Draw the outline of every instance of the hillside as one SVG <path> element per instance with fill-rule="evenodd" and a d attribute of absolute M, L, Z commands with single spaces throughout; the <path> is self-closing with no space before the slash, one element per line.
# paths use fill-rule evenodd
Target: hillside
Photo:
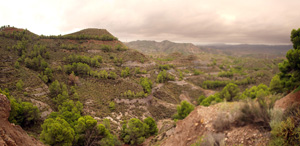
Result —
<path fill-rule="evenodd" d="M 36 115 L 38 120 L 34 122 L 23 122 L 24 118 L 9 119 L 14 123 L 22 126 L 29 134 L 46 141 L 45 135 L 42 131 L 45 127 L 43 123 L 55 123 L 54 119 L 58 120 L 65 119 L 75 134 L 79 133 L 75 127 L 82 118 L 89 115 L 96 123 L 105 125 L 108 130 L 106 136 L 111 139 L 105 142 L 123 140 L 123 144 L 126 139 L 122 136 L 123 123 L 134 118 L 143 120 L 151 116 L 158 124 L 159 131 L 158 136 L 163 134 L 176 124 L 172 119 L 177 111 L 177 106 L 185 101 L 195 106 L 202 105 L 195 109 L 208 110 L 216 110 L 220 107 L 213 105 L 224 100 L 218 99 L 212 99 L 229 84 L 234 84 L 239 88 L 240 94 L 249 94 L 243 91 L 254 87 L 251 91 L 261 87 L 265 89 L 265 85 L 259 85 L 262 83 L 268 86 L 274 75 L 279 72 L 278 64 L 283 59 L 271 58 L 259 58 L 251 56 L 243 57 L 228 55 L 224 53 L 217 54 L 203 51 L 192 44 L 184 43 L 180 44 L 167 41 L 160 42 L 148 41 L 138 41 L 124 44 L 105 29 L 86 29 L 63 36 L 39 36 L 27 30 L 10 27 L 1 27 L 0 32 L 0 91 L 12 97 L 9 97 L 15 108 L 18 104 L 35 105 L 41 113 Z M 159 142 L 161 141 L 155 137 L 151 137 L 145 141 L 145 146 L 153 138 Z M 198 138 L 194 136 L 191 142 L 195 142 Z M 111 123 L 107 127 L 107 119 Z M 66 108 L 71 110 L 65 113 Z M 160 139 L 163 144 L 165 139 Z M 202 100 L 203 97 L 210 100 Z M 232 142 L 233 145 L 240 142 Z M 134 50 L 136 46 L 138 51 Z M 201 106 L 210 106 L 205 108 Z"/>
<path fill-rule="evenodd" d="M 175 43 L 167 40 L 160 42 L 152 41 L 148 41 L 144 40 L 142 41 L 138 40 L 140 41 L 134 41 L 126 43 L 125 44 L 129 47 L 131 48 L 139 51 L 146 54 L 153 54 L 159 53 L 168 54 L 178 52 L 183 54 L 187 54 L 200 53 L 203 51 L 191 43 Z"/>

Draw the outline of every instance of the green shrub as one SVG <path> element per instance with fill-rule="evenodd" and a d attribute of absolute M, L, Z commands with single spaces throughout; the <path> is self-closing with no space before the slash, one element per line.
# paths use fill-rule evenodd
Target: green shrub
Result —
<path fill-rule="evenodd" d="M 220 98 L 222 99 L 226 99 L 228 101 L 238 100 L 240 90 L 238 86 L 237 85 L 233 83 L 230 83 L 228 84 L 224 87 L 220 93 Z"/>
<path fill-rule="evenodd" d="M 111 71 L 108 76 L 109 79 L 113 79 L 113 80 L 117 78 L 118 77 L 116 73 Z"/>
<path fill-rule="evenodd" d="M 115 110 L 115 104 L 112 100 L 109 104 L 109 108 L 111 111 Z"/>
<path fill-rule="evenodd" d="M 249 89 L 246 89 L 241 96 L 243 96 L 240 98 L 245 98 L 249 97 L 253 99 L 259 97 L 264 97 L 271 94 L 269 90 L 268 86 L 267 86 L 263 84 L 259 84 L 258 86 L 254 86 Z"/>
<path fill-rule="evenodd" d="M 183 119 L 187 116 L 188 116 L 190 112 L 194 110 L 194 106 L 186 101 L 182 101 L 180 105 L 181 106 L 177 106 L 177 113 L 173 116 L 175 120 L 178 119 Z"/>
<path fill-rule="evenodd" d="M 270 87 L 270 91 L 273 93 L 281 93 L 282 91 L 283 86 L 282 85 L 280 81 L 280 77 L 277 75 L 275 75 L 272 79 L 269 86 Z"/>
<path fill-rule="evenodd" d="M 22 91 L 20 90 L 24 90 L 23 89 L 24 84 L 22 80 L 19 80 L 16 84 L 17 90 Z"/>
<path fill-rule="evenodd" d="M 160 72 L 157 77 L 156 82 L 161 83 L 163 83 L 167 81 L 171 81 L 175 80 L 175 77 L 170 74 L 169 74 L 164 70 Z"/>
<path fill-rule="evenodd" d="M 224 101 L 220 98 L 220 94 L 219 93 L 215 93 L 217 94 L 211 95 L 202 100 L 203 101 L 199 104 L 203 106 L 208 106 L 212 104 L 221 102 Z"/>
<path fill-rule="evenodd" d="M 146 77 L 145 78 L 143 77 L 141 78 L 140 79 L 140 83 L 145 93 L 146 93 L 150 94 L 152 90 L 152 81 Z"/>
<path fill-rule="evenodd" d="M 111 46 L 107 45 L 102 45 L 100 49 L 104 52 L 110 52 L 111 50 Z"/>
<path fill-rule="evenodd" d="M 126 51 L 128 49 L 126 47 L 121 45 L 117 45 L 116 48 L 117 51 Z"/>
<path fill-rule="evenodd" d="M 199 98 L 197 100 L 197 105 L 200 105 L 202 101 L 206 98 L 204 95 L 203 95 L 199 96 Z"/>
<path fill-rule="evenodd" d="M 129 68 L 127 66 L 124 71 L 123 69 L 121 72 L 121 77 L 125 77 L 124 78 L 129 76 L 130 75 Z"/>
<path fill-rule="evenodd" d="M 133 91 L 129 90 L 123 93 L 121 93 L 121 96 L 124 97 L 131 99 L 134 98 L 143 98 L 147 96 L 148 96 L 148 94 L 143 92 L 143 91 L 136 93 Z"/>
<path fill-rule="evenodd" d="M 163 65 L 159 65 L 159 70 L 163 71 L 164 70 L 169 70 L 169 69 L 174 67 L 174 66 L 169 64 L 165 64 Z"/>
<path fill-rule="evenodd" d="M 70 64 L 64 66 L 64 69 L 67 74 L 71 74 L 73 71 L 75 74 L 76 75 L 88 75 L 91 70 L 90 66 L 87 64 L 79 62 L 80 63 L 73 63 L 72 65 Z"/>
<path fill-rule="evenodd" d="M 221 72 L 217 75 L 220 77 L 229 77 L 227 78 L 232 77 L 233 77 L 233 72 L 228 71 L 226 72 Z"/>
<path fill-rule="evenodd" d="M 148 136 L 152 135 L 156 135 L 158 131 L 158 130 L 155 120 L 151 117 L 147 117 L 143 122 L 148 125 L 149 129 L 150 130 L 146 131 L 146 135 Z"/>
<path fill-rule="evenodd" d="M 20 68 L 20 65 L 18 61 L 16 61 L 14 65 L 15 68 L 18 69 Z"/>
<path fill-rule="evenodd" d="M 194 70 L 194 74 L 193 72 L 194 75 L 199 75 L 204 73 L 198 70 Z"/>
<path fill-rule="evenodd" d="M 157 133 L 157 127 L 155 122 L 152 118 L 148 117 L 143 122 L 138 119 L 134 118 L 130 119 L 128 123 L 123 123 L 121 131 L 120 138 L 127 144 L 134 145 L 138 145 L 143 143 L 145 139 L 146 138 Z"/>

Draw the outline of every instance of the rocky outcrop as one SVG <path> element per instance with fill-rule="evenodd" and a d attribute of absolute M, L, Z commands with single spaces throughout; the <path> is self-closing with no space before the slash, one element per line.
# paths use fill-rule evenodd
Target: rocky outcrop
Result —
<path fill-rule="evenodd" d="M 289 107 L 293 105 L 294 104 L 300 104 L 300 91 L 299 91 L 295 93 L 293 92 L 292 92 L 279 100 L 276 101 L 274 107 L 275 108 L 279 108 L 284 110 Z"/>
<path fill-rule="evenodd" d="M 9 113 L 11 109 L 9 100 L 7 98 L 5 95 L 0 94 L 0 139 L 0 145 L 3 146 L 41 146 L 45 145 L 43 143 L 28 135 L 20 126 L 16 125 L 13 124 L 8 121 Z"/>
<path fill-rule="evenodd" d="M 231 103 L 221 103 L 207 107 L 199 106 L 194 109 L 185 119 L 177 121 L 176 127 L 170 129 L 163 133 L 160 133 L 159 135 L 152 139 L 152 143 L 147 143 L 144 145 L 153 145 L 158 144 L 164 146 L 174 146 L 172 145 L 181 146 L 189 146 L 194 143 L 198 141 L 202 138 L 203 145 L 220 145 L 220 146 L 227 145 L 243 145 L 262 146 L 267 145 L 269 138 L 269 131 L 262 131 L 257 127 L 249 125 L 241 126 L 242 127 L 232 125 L 229 129 L 219 132 L 215 129 L 213 125 L 216 121 L 220 120 L 220 115 L 225 115 L 230 121 L 234 122 L 239 112 L 239 107 L 241 103 L 237 102 Z"/>

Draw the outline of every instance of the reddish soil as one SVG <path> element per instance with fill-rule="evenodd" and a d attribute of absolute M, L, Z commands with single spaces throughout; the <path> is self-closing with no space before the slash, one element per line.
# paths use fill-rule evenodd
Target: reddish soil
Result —
<path fill-rule="evenodd" d="M 43 143 L 28 135 L 20 126 L 12 124 L 8 120 L 10 109 L 11 111 L 10 103 L 6 96 L 0 94 L 0 139 L 0 145 L 3 146 L 44 146 L 44 144 Z"/>
<path fill-rule="evenodd" d="M 276 101 L 274 107 L 276 108 L 280 108 L 284 110 L 288 107 L 289 107 L 294 104 L 296 103 L 300 103 L 300 91 L 299 91 L 295 93 L 292 92 L 279 100 Z"/>
<path fill-rule="evenodd" d="M 18 32 L 19 31 L 23 31 L 25 29 L 20 29 L 12 27 L 7 27 L 9 28 L 6 28 L 2 31 L 6 32 L 11 33 L 15 31 Z"/>

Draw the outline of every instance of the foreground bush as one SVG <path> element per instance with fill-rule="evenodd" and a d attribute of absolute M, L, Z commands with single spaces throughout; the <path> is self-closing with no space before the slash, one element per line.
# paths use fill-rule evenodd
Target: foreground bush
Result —
<path fill-rule="evenodd" d="M 270 124 L 271 116 L 270 111 L 273 107 L 275 100 L 271 99 L 263 98 L 259 98 L 256 102 L 252 100 L 249 100 L 242 105 L 241 110 L 240 116 L 238 118 L 237 124 L 240 125 L 251 124 L 259 127 L 266 130 L 271 130 Z"/>
<path fill-rule="evenodd" d="M 47 144 L 52 145 L 56 145 L 71 146 L 74 139 L 75 133 L 73 129 L 69 124 L 68 122 L 67 122 L 63 119 L 59 117 L 58 117 L 55 119 L 50 118 L 45 120 L 43 125 L 42 126 L 43 130 L 40 136 L 41 141 L 42 141 Z"/>
<path fill-rule="evenodd" d="M 283 121 L 279 122 L 273 122 L 272 127 L 271 136 L 271 140 L 270 145 L 287 145 L 296 146 L 300 145 L 299 136 L 300 138 L 300 108 L 299 104 L 295 104 L 293 105 L 287 109 L 285 111 L 282 116 Z"/>

